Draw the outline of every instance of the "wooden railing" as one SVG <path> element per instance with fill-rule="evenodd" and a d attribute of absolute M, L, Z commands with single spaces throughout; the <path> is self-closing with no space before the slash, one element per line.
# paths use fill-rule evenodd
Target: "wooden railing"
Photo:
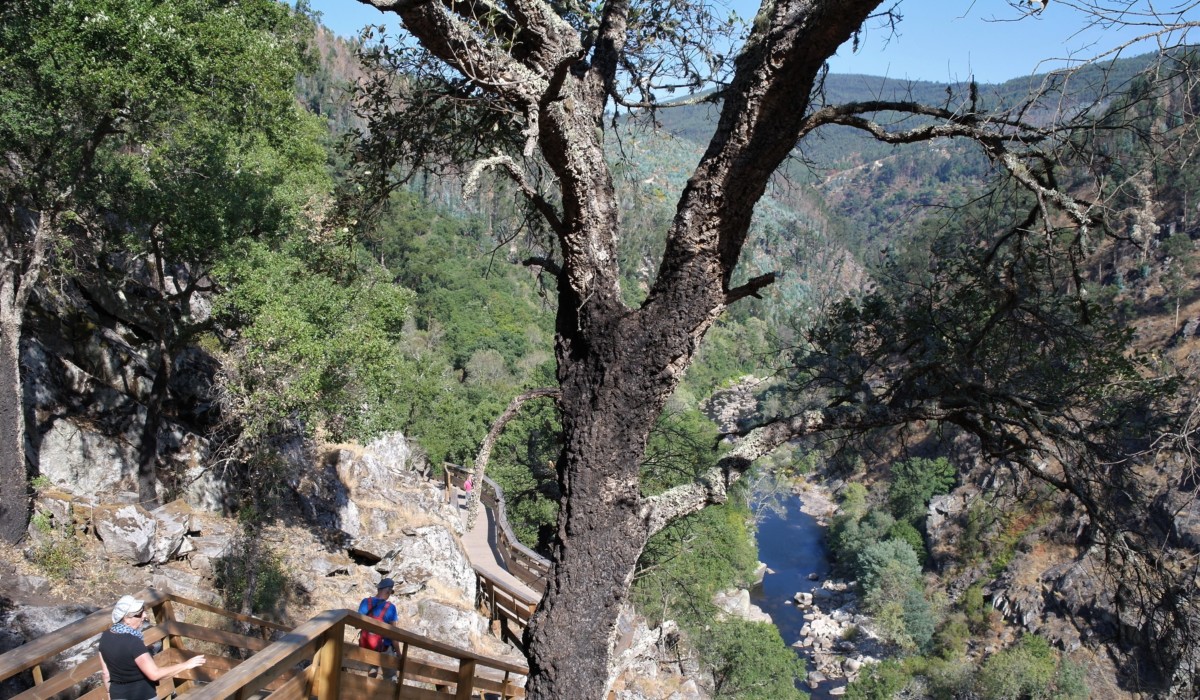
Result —
<path fill-rule="evenodd" d="M 495 580 L 476 568 L 477 592 L 478 603 L 491 620 L 499 625 L 498 636 L 525 652 L 523 633 L 538 604 L 538 600 L 528 598 L 526 594 L 505 586 L 503 582 Z"/>
<path fill-rule="evenodd" d="M 468 700 L 478 691 L 510 698 L 524 698 L 523 682 L 527 667 L 432 641 L 350 610 L 329 610 L 309 620 L 214 682 L 189 695 L 197 700 L 245 700 L 283 680 L 269 697 L 281 700 L 295 700 L 315 696 L 321 700 L 338 700 L 343 697 L 359 700 L 391 700 L 395 698 L 419 700 Z M 373 652 L 346 641 L 347 632 L 354 629 L 371 631 L 396 641 L 397 654 Z M 363 672 L 374 665 L 383 668 L 380 678 L 371 678 Z M 395 680 L 386 679 L 392 671 L 399 672 Z"/>
<path fill-rule="evenodd" d="M 495 513 L 497 525 L 497 548 L 506 567 L 511 573 L 531 588 L 540 593 L 544 592 L 550 563 L 547 559 L 520 543 L 510 527 L 507 518 L 503 491 L 493 480 L 485 476 L 483 486 L 476 485 L 479 490 L 481 502 Z M 471 472 L 463 466 L 443 462 L 447 481 L 461 489 Z"/>
<path fill-rule="evenodd" d="M 163 649 L 154 657 L 160 666 L 170 665 L 204 652 L 207 664 L 158 683 L 158 698 L 166 698 L 176 693 L 199 699 L 247 699 L 265 690 L 278 700 L 359 698 L 367 700 L 466 700 L 477 691 L 496 694 L 504 698 L 522 698 L 527 667 L 430 640 L 348 610 L 328 610 L 294 629 L 254 617 L 240 615 L 151 588 L 135 595 L 144 600 L 158 622 L 143 633 L 147 645 L 162 641 Z M 93 638 L 111 626 L 110 612 L 106 608 L 0 656 L 0 682 L 29 670 L 36 684 L 11 700 L 45 700 L 78 686 L 100 670 L 98 657 L 92 656 L 76 666 L 46 678 L 44 665 L 63 651 Z M 177 615 L 182 607 L 190 607 L 258 629 L 262 638 L 182 621 Z M 359 648 L 353 629 L 372 631 L 395 641 L 397 654 L 386 654 Z M 375 665 L 396 679 L 369 678 L 364 671 Z M 81 697 L 91 700 L 107 698 L 104 688 L 95 688 Z M 193 642 L 206 642 L 208 647 L 201 649 Z"/>
<path fill-rule="evenodd" d="M 155 658 L 160 665 L 171 665 L 195 653 L 185 651 L 183 639 L 214 643 L 251 653 L 266 647 L 272 634 L 287 631 L 286 627 L 270 621 L 226 611 L 220 608 L 153 589 L 146 589 L 135 595 L 145 602 L 157 624 L 145 628 L 143 636 L 148 646 L 162 641 L 163 649 Z M 47 635 L 0 656 L 0 682 L 28 670 L 32 675 L 34 687 L 16 696 L 22 700 L 48 698 L 79 685 L 100 670 L 99 659 L 93 656 L 74 667 L 48 678 L 44 674 L 45 664 L 63 651 L 90 640 L 111 626 L 110 609 L 102 609 Z M 236 665 L 241 659 L 208 654 L 208 663 L 202 668 L 186 672 L 159 684 L 160 698 L 189 688 L 192 681 L 206 681 Z M 185 606 L 257 629 L 259 637 L 252 637 L 236 632 L 186 623 L 179 618 L 177 609 Z M 103 688 L 96 688 L 81 697 L 88 698 L 106 698 Z"/>

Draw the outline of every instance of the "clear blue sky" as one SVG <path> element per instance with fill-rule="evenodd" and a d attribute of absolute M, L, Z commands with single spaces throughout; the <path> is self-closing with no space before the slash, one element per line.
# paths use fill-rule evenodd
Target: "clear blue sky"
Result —
<path fill-rule="evenodd" d="M 941 82 L 965 80 L 972 76 L 980 82 L 999 82 L 1063 66 L 1053 59 L 1095 55 L 1139 34 L 1133 30 L 1083 31 L 1088 18 L 1067 4 L 1051 0 L 1043 12 L 1028 15 L 1003 0 L 905 0 L 898 8 L 903 17 L 894 36 L 888 29 L 868 26 L 857 54 L 846 45 L 831 62 L 833 72 L 884 75 L 894 78 Z M 385 21 L 395 28 L 396 23 L 375 9 L 354 0 L 310 0 L 312 8 L 322 13 L 322 22 L 341 35 L 353 37 L 363 25 Z M 759 4 L 751 0 L 717 0 L 745 17 L 752 17 Z M 1154 49 L 1154 45 L 1145 45 L 1125 54 L 1134 55 Z"/>

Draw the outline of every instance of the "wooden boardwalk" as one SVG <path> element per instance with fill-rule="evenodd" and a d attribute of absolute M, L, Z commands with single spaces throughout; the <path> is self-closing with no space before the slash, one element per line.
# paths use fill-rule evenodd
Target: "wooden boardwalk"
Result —
<path fill-rule="evenodd" d="M 541 594 L 534 590 L 508 571 L 496 549 L 496 525 L 495 514 L 481 503 L 479 507 L 481 512 L 477 515 L 475 527 L 467 532 L 462 540 L 471 564 L 486 575 L 524 598 L 527 602 L 536 604 L 541 598 Z M 455 496 L 464 527 L 467 521 L 466 494 L 455 487 Z"/>

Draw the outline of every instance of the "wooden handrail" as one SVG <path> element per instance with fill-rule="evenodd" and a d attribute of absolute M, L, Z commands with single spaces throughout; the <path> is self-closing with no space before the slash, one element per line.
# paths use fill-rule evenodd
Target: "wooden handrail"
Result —
<path fill-rule="evenodd" d="M 435 641 L 349 610 L 327 610 L 291 631 L 274 622 L 230 612 L 152 588 L 136 594 L 149 606 L 166 613 L 167 618 L 145 631 L 146 644 L 164 641 L 164 663 L 175 663 L 197 652 L 183 649 L 181 639 L 195 639 L 234 647 L 254 654 L 245 660 L 209 654 L 212 663 L 164 681 L 160 692 L 184 694 L 201 700 L 211 698 L 248 698 L 265 688 L 279 693 L 281 698 L 307 698 L 314 692 L 322 700 L 337 700 L 343 691 L 355 697 L 400 697 L 467 698 L 473 689 L 496 693 L 510 699 L 524 696 L 514 677 L 528 676 L 527 666 Z M 39 639 L 0 656 L 0 681 L 40 665 L 64 650 L 98 635 L 111 624 L 110 611 L 103 609 Z M 236 633 L 182 622 L 173 618 L 172 602 L 225 616 L 232 620 L 284 632 L 274 643 Z M 80 683 L 99 670 L 99 663 L 94 655 L 72 669 L 56 674 L 17 696 L 22 700 L 45 700 Z M 399 657 L 363 649 L 345 642 L 346 626 L 379 634 L 395 641 L 404 651 Z M 400 671 L 395 682 L 347 675 L 344 659 Z M 410 656 L 411 648 L 448 659 L 447 665 Z M 405 680 L 457 689 L 453 692 L 420 690 L 417 686 L 403 684 Z M 104 691 L 97 689 L 86 696 L 99 698 Z M 212 681 L 209 685 L 194 686 L 201 681 Z M 300 665 L 310 663 L 302 672 Z"/>
<path fill-rule="evenodd" d="M 480 485 L 480 500 L 495 513 L 497 525 L 497 548 L 505 564 L 511 573 L 538 592 L 544 592 L 550 565 L 549 561 L 521 543 L 512 530 L 507 518 L 506 505 L 503 489 L 489 477 L 483 476 L 484 485 Z M 471 473 L 467 468 L 445 461 L 443 465 L 446 474 L 455 486 L 461 488 Z"/>
<path fill-rule="evenodd" d="M 392 639 L 407 648 L 415 647 L 458 661 L 458 670 L 444 669 L 440 678 L 433 677 L 427 669 L 420 680 L 452 680 L 458 688 L 455 697 L 464 697 L 476 684 L 494 687 L 496 682 L 477 676 L 479 666 L 510 674 L 527 675 L 527 667 L 428 639 L 347 609 L 325 611 L 292 631 L 213 683 L 191 694 L 196 700 L 238 700 L 249 697 L 301 662 L 313 659 L 316 669 L 313 680 L 317 696 L 323 700 L 336 700 L 341 681 L 343 655 L 396 668 L 402 665 L 400 658 L 344 646 L 344 629 L 347 625 Z M 438 667 L 409 662 L 397 680 L 400 684 L 407 678 L 409 666 Z M 511 689 L 512 696 L 518 694 L 515 687 Z"/>

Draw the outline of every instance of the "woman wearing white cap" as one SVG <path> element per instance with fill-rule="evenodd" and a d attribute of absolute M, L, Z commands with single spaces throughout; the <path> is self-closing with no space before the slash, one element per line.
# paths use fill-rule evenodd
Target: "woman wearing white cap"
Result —
<path fill-rule="evenodd" d="M 195 656 L 181 663 L 163 667 L 158 666 L 144 643 L 141 629 L 145 613 L 144 602 L 127 595 L 121 598 L 114 607 L 112 614 L 113 626 L 102 634 L 99 647 L 103 680 L 111 700 L 154 700 L 157 696 L 155 685 L 157 681 L 204 664 L 205 656 Z"/>

